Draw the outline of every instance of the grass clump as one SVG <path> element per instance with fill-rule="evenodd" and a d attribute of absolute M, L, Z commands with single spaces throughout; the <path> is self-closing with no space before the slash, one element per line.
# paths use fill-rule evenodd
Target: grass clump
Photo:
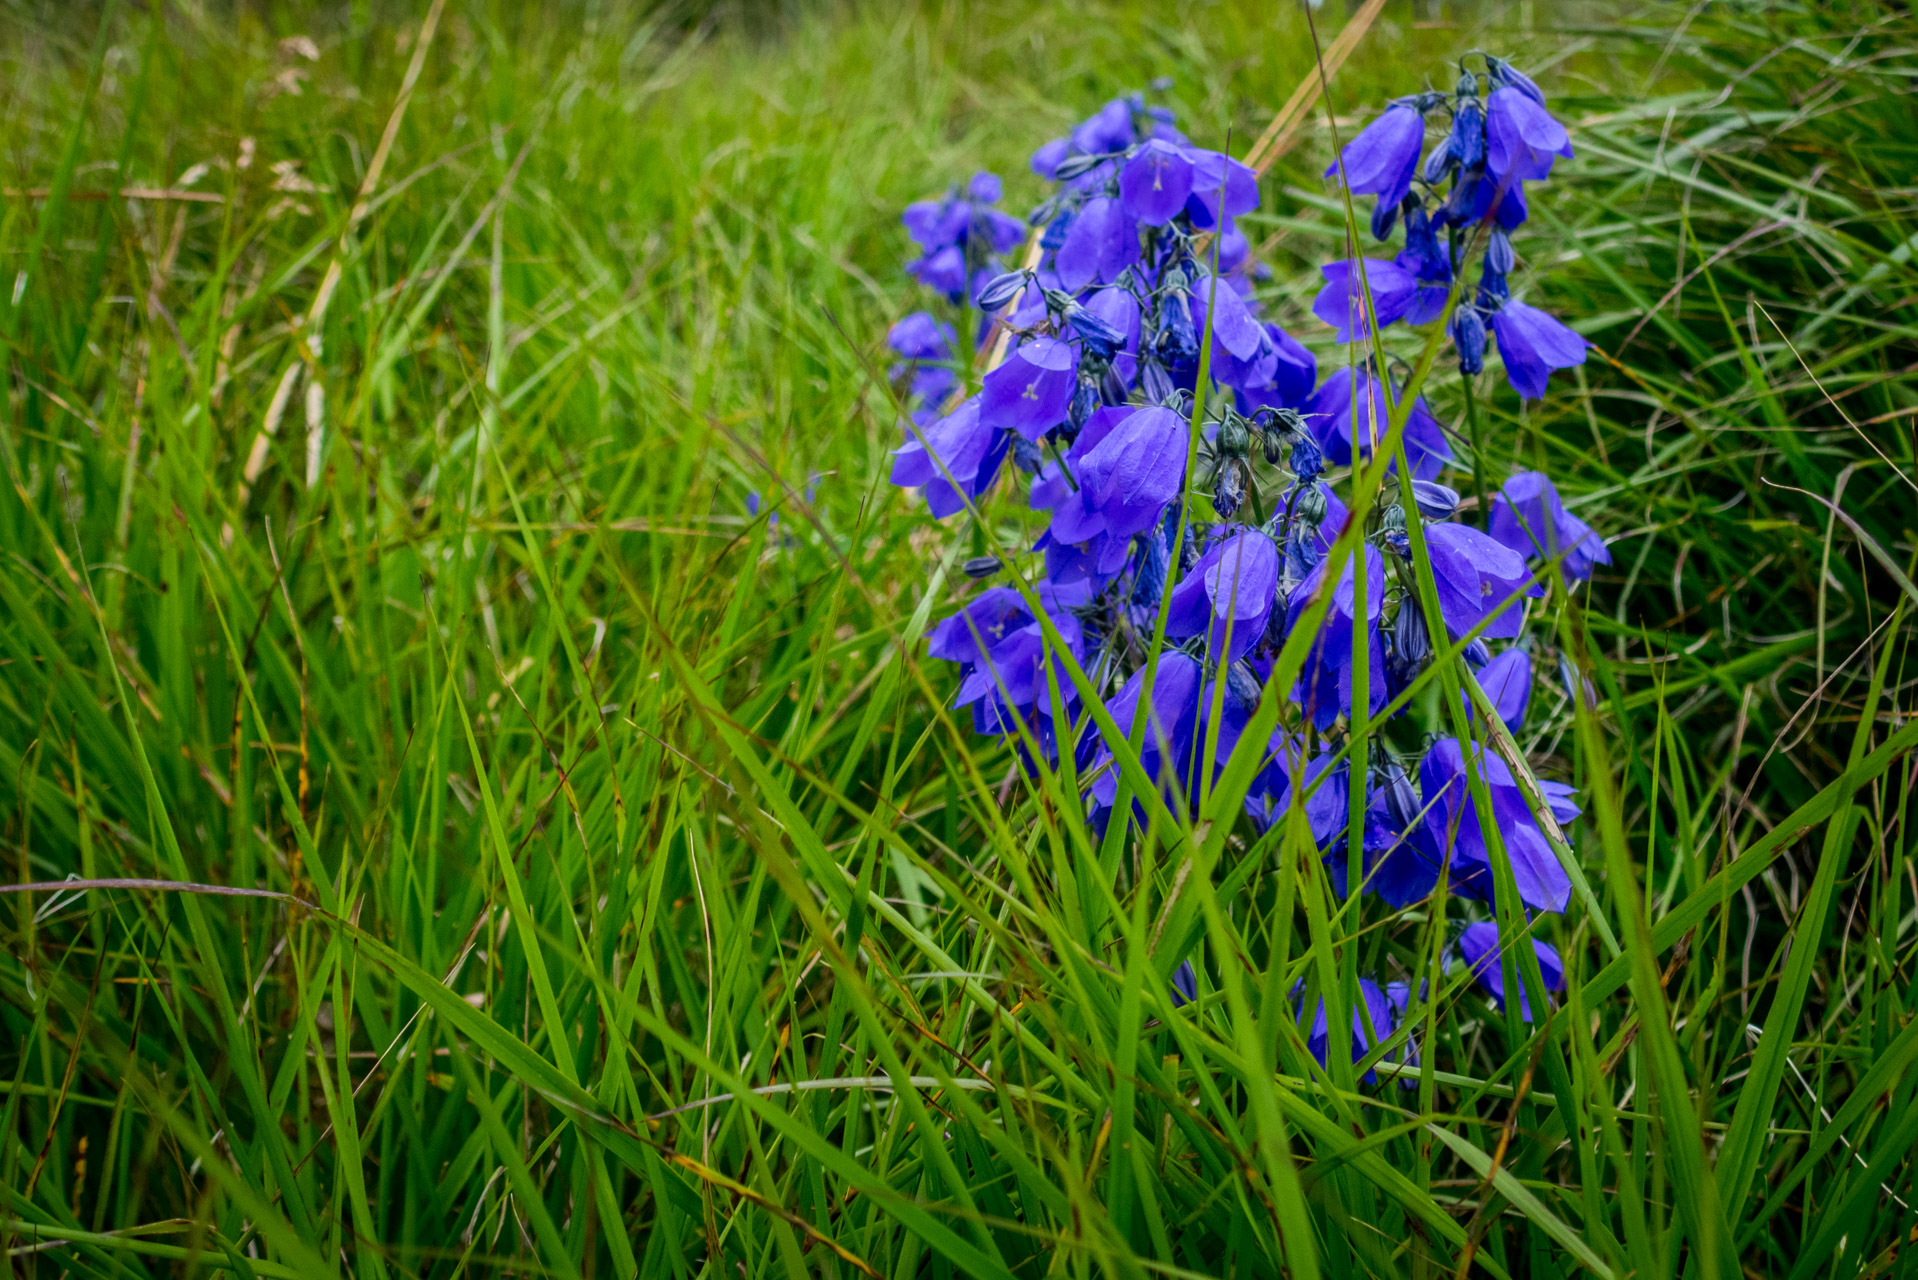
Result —
<path fill-rule="evenodd" d="M 1348 131 L 1419 67 L 1481 44 L 1549 77 L 1579 150 L 1533 213 L 1553 301 L 1604 353 L 1528 412 L 1490 400 L 1487 456 L 1546 469 L 1613 542 L 1613 569 L 1563 611 L 1567 651 L 1582 628 L 1597 708 L 1560 697 L 1520 743 L 1540 771 L 1579 783 L 1589 815 L 1568 832 L 1597 898 L 1547 926 L 1568 961 L 1568 996 L 1536 1029 L 1504 1018 L 1419 943 L 1431 918 L 1337 907 L 1311 858 L 1233 827 L 1157 832 L 1113 868 L 1089 865 L 1073 806 L 1017 779 L 1009 752 L 953 723 L 948 674 L 918 644 L 976 547 L 883 484 L 895 430 L 874 335 L 908 306 L 896 209 L 981 166 L 1024 176 L 1024 154 L 1108 97 L 1161 76 L 1194 136 L 1251 138 L 1312 64 L 1302 17 L 1225 4 L 1183 15 L 982 5 L 757 17 L 587 5 L 531 11 L 452 0 L 442 8 L 9 10 L 1 331 L 9 383 L 0 508 L 0 813 L 14 881 L 163 880 L 225 891 L 35 890 L 0 903 L 0 1247 L 30 1273 L 978 1274 L 1910 1274 L 1918 883 L 1908 822 L 1914 379 L 1909 14 L 1887 7 L 1503 15 L 1435 28 L 1390 10 L 1331 90 Z M 1429 980 L 1428 1092 L 1327 1079 L 1296 1052 L 1286 996 L 1312 946 Z M 1296 331 L 1345 225 L 1317 176 L 1330 154 L 1321 129 L 1269 175 L 1253 241 L 1274 270 L 1267 305 Z M 1197 1007 L 1164 1008 L 1145 942 L 1178 903 L 1204 916 L 1210 969 Z M 1449 426 L 1463 389 L 1442 364 L 1427 392 Z"/>

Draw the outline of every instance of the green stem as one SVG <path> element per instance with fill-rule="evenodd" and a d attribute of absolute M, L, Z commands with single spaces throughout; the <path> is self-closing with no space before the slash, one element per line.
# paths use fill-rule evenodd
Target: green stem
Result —
<path fill-rule="evenodd" d="M 1472 477 L 1475 500 L 1482 519 L 1488 518 L 1485 482 L 1485 461 L 1483 452 L 1481 419 L 1474 391 L 1474 376 L 1469 374 L 1461 374 L 1472 452 Z"/>

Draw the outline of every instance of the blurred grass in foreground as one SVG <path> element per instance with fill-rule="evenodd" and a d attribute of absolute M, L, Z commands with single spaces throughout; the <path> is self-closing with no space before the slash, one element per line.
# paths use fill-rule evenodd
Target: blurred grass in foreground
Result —
<path fill-rule="evenodd" d="M 909 301 L 896 210 L 981 166 L 1007 174 L 1014 208 L 1036 191 L 1024 155 L 1106 97 L 1166 74 L 1187 132 L 1240 150 L 1312 64 L 1303 19 L 1267 6 L 850 8 L 783 20 L 453 1 L 422 46 L 419 6 L 111 8 L 104 16 L 7 9 L 0 329 L 8 377 L 0 524 L 0 819 L 11 879 L 162 878 L 287 897 L 112 891 L 17 894 L 0 903 L 0 1243 L 20 1273 L 313 1275 L 1236 1274 L 1913 1275 L 1917 920 L 1909 644 L 1918 368 L 1913 17 L 1896 7 L 1639 9 L 1588 28 L 1532 5 L 1532 23 L 1418 29 L 1395 7 L 1333 87 L 1349 121 L 1476 45 L 1540 70 L 1576 141 L 1518 249 L 1551 268 L 1538 301 L 1578 322 L 1607 355 L 1524 416 L 1496 398 L 1488 462 L 1542 464 L 1613 541 L 1614 568 L 1562 621 L 1589 629 L 1599 710 L 1582 734 L 1562 693 L 1524 744 L 1539 769 L 1585 787 L 1588 817 L 1572 832 L 1622 958 L 1580 908 L 1539 925 L 1568 954 L 1573 993 L 1535 1035 L 1432 966 L 1441 913 L 1338 909 L 1308 853 L 1253 846 L 1240 830 L 1166 832 L 1098 875 L 1070 810 L 1012 780 L 1008 753 L 944 713 L 950 674 L 907 643 L 960 593 L 944 569 L 973 548 L 882 481 L 893 428 L 878 337 Z M 1342 1085 L 1303 1059 L 1285 993 L 1325 948 L 1431 984 L 1428 1093 Z M 1322 125 L 1264 185 L 1273 314 L 1325 350 L 1304 306 L 1340 238 Z M 1202 1005 L 1169 1014 L 1155 940 L 1168 925 L 1206 934 Z M 96 199 L 123 186 L 195 197 Z"/>

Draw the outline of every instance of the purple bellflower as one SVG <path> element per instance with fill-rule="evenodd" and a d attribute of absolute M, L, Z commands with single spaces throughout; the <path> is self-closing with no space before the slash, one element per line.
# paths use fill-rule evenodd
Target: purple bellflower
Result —
<path fill-rule="evenodd" d="M 1258 176 L 1246 165 L 1219 152 L 1188 147 L 1186 153 L 1193 166 L 1193 181 L 1184 211 L 1197 230 L 1232 229 L 1232 219 L 1256 209 L 1259 205 Z"/>
<path fill-rule="evenodd" d="M 1329 376 L 1304 410 L 1326 459 L 1335 465 L 1352 465 L 1355 443 L 1360 458 L 1370 458 L 1374 446 L 1386 438 L 1392 409 L 1387 401 L 1384 383 L 1367 369 L 1338 368 Z M 1415 478 L 1433 479 L 1453 455 L 1440 425 L 1421 397 L 1413 402 L 1402 437 Z"/>
<path fill-rule="evenodd" d="M 1299 408 L 1308 402 L 1317 380 L 1317 357 L 1277 324 L 1266 323 L 1264 327 L 1273 349 L 1272 373 L 1265 383 L 1237 386 L 1240 410 L 1248 415 L 1262 408 Z"/>
<path fill-rule="evenodd" d="M 1189 300 L 1195 332 L 1204 333 L 1210 316 L 1213 376 L 1222 384 L 1233 388 L 1268 383 L 1276 373 L 1278 352 L 1265 327 L 1259 323 L 1244 300 L 1226 278 L 1217 279 L 1201 274 L 1191 287 Z"/>
<path fill-rule="evenodd" d="M 1521 555 L 1548 559 L 1562 556 L 1561 567 L 1566 577 L 1573 580 L 1589 579 L 1596 565 L 1612 563 L 1609 550 L 1596 532 L 1567 510 L 1549 479 L 1537 471 L 1513 473 L 1493 499 L 1489 524 L 1490 536 Z"/>
<path fill-rule="evenodd" d="M 1140 223 L 1151 226 L 1163 226 L 1183 210 L 1194 185 L 1194 166 L 1185 149 L 1163 141 L 1153 140 L 1145 143 L 1126 164 L 1120 175 L 1120 192 L 1126 208 Z"/>
<path fill-rule="evenodd" d="M 891 478 L 893 484 L 910 487 L 923 486 L 931 514 L 942 517 L 964 510 L 968 499 L 977 501 L 992 484 L 1007 453 L 1011 438 L 1006 432 L 993 429 L 981 422 L 980 397 L 972 396 L 927 428 L 911 427 L 912 440 L 895 451 Z"/>
<path fill-rule="evenodd" d="M 1366 300 L 1360 285 L 1361 274 L 1370 293 L 1370 313 L 1383 328 L 1407 316 L 1418 297 L 1419 279 L 1396 262 L 1370 258 L 1326 264 L 1320 269 L 1326 283 L 1315 298 L 1312 313 L 1334 329 L 1336 343 L 1367 342 L 1369 335 Z"/>
<path fill-rule="evenodd" d="M 893 325 L 887 335 L 888 346 L 903 359 L 888 371 L 895 382 L 911 373 L 906 399 L 915 421 L 923 427 L 937 418 L 958 385 L 958 376 L 950 366 L 956 351 L 956 338 L 950 325 L 922 311 L 907 315 Z"/>
<path fill-rule="evenodd" d="M 1352 1062 L 1358 1062 L 1377 1045 L 1384 1043 L 1398 1027 L 1392 1002 L 1384 988 L 1371 979 L 1361 978 L 1357 980 L 1359 1002 L 1352 1010 Z M 1325 999 L 1319 1000 L 1307 1039 L 1307 1048 L 1322 1067 L 1328 1062 L 1329 1030 Z M 1367 1071 L 1362 1080 L 1368 1085 L 1377 1083 L 1376 1071 Z"/>
<path fill-rule="evenodd" d="M 1583 364 L 1591 343 L 1548 313 L 1515 300 L 1505 300 L 1489 321 L 1511 386 L 1526 400 L 1542 399 L 1551 372 Z"/>
<path fill-rule="evenodd" d="M 928 640 L 931 655 L 963 664 L 963 678 L 953 706 L 972 706 L 975 731 L 985 734 L 1016 734 L 1021 723 L 1038 737 L 1044 753 L 1051 758 L 1062 735 L 1051 722 L 1054 710 L 1046 675 L 1046 649 L 1042 627 L 1019 594 L 1010 588 L 991 588 L 933 630 Z M 1039 591 L 1041 605 L 1077 661 L 1085 658 L 1085 638 L 1079 621 L 1070 610 L 1073 598 L 1045 583 Z M 1057 681 L 1062 703 L 1069 713 L 1078 703 L 1074 685 L 1062 677 Z"/>
<path fill-rule="evenodd" d="M 1342 170 L 1347 187 L 1354 194 L 1376 194 L 1382 207 L 1396 207 L 1408 194 L 1424 140 L 1424 119 L 1413 98 L 1402 98 L 1392 103 L 1383 114 L 1360 131 L 1341 151 L 1339 159 L 1324 172 L 1327 178 Z"/>
<path fill-rule="evenodd" d="M 1376 715 L 1388 700 L 1384 650 L 1379 625 L 1384 602 L 1386 567 L 1378 549 L 1368 543 L 1362 551 L 1365 558 L 1365 596 L 1359 600 L 1351 559 L 1331 589 L 1331 603 L 1302 670 L 1293 698 L 1322 732 L 1331 728 L 1340 716 L 1351 714 L 1353 699 L 1353 644 L 1355 628 L 1362 631 L 1367 650 L 1370 713 Z M 1330 561 L 1321 561 L 1292 592 L 1288 602 L 1286 633 L 1295 629 L 1324 582 Z"/>
<path fill-rule="evenodd" d="M 1270 538 L 1259 530 L 1245 529 L 1222 540 L 1206 551 L 1172 593 L 1166 631 L 1171 639 L 1205 635 L 1210 652 L 1217 661 L 1232 662 L 1247 654 L 1263 637 L 1277 595 L 1280 553 Z"/>
<path fill-rule="evenodd" d="M 1140 259 L 1140 241 L 1137 221 L 1120 200 L 1101 196 L 1088 200 L 1071 223 L 1055 259 L 1055 269 L 1064 288 L 1075 293 L 1097 283 L 1114 283 Z"/>
<path fill-rule="evenodd" d="M 1169 979 L 1173 1007 L 1177 1008 L 1197 1000 L 1196 972 L 1192 962 L 1189 958 L 1177 968 Z"/>
<path fill-rule="evenodd" d="M 1450 854 L 1453 883 L 1461 894 L 1491 900 L 1494 882 L 1490 851 L 1467 780 L 1465 754 L 1455 738 L 1443 738 L 1434 743 L 1420 764 L 1420 780 L 1425 809 L 1424 836 L 1426 857 L 1437 864 Z M 1472 761 L 1485 787 L 1521 901 L 1532 910 L 1562 912 L 1570 897 L 1571 883 L 1527 805 L 1517 781 L 1503 760 L 1473 747 Z M 1541 783 L 1556 821 L 1567 822 L 1579 812 L 1568 787 Z"/>
<path fill-rule="evenodd" d="M 1501 1011 L 1506 1007 L 1506 993 L 1498 929 L 1493 923 L 1476 923 L 1465 927 L 1458 940 L 1459 953 L 1471 970 L 1476 981 L 1491 997 Z M 1547 993 L 1562 993 L 1565 988 L 1563 965 L 1558 952 L 1547 943 L 1532 938 L 1531 943 L 1538 961 L 1543 985 Z M 1532 1017 L 1521 976 L 1520 1006 L 1522 1019 L 1530 1024 Z"/>
<path fill-rule="evenodd" d="M 1493 619 L 1480 635 L 1493 639 L 1517 637 L 1523 623 L 1523 611 L 1515 596 L 1541 597 L 1544 587 L 1534 584 L 1524 558 L 1499 541 L 1467 525 L 1446 522 L 1427 525 L 1425 533 L 1444 621 L 1455 638 L 1463 636 L 1489 616 Z"/>
<path fill-rule="evenodd" d="M 1141 667 L 1106 705 L 1117 727 L 1129 739 L 1141 714 L 1147 715 L 1139 757 L 1146 776 L 1163 785 L 1186 784 L 1195 749 L 1203 673 L 1198 661 L 1174 649 L 1159 656 L 1147 709 L 1141 709 L 1147 667 Z M 1110 744 L 1103 744 L 1093 766 L 1106 765 L 1090 788 L 1096 809 L 1107 812 L 1116 804 L 1119 772 Z"/>
<path fill-rule="evenodd" d="M 924 284 L 956 301 L 965 295 L 973 268 L 982 267 L 991 256 L 1008 252 L 1021 242 L 1026 231 L 1020 220 L 991 207 L 1001 196 L 1001 183 L 995 175 L 983 171 L 973 176 L 963 195 L 956 188 L 940 200 L 919 201 L 909 206 L 901 218 L 907 230 L 923 251 L 922 256 L 907 266 L 907 270 Z"/>
<path fill-rule="evenodd" d="M 1573 150 L 1566 130 L 1539 101 L 1514 84 L 1493 90 L 1487 105 L 1487 169 L 1497 177 L 1536 181 L 1548 177 L 1556 157 L 1572 158 Z"/>
<path fill-rule="evenodd" d="M 1072 346 L 1053 338 L 1040 336 L 1016 348 L 999 367 L 986 375 L 981 396 L 980 420 L 996 429 L 1014 431 L 1027 440 L 1037 442 L 1045 433 L 1065 421 L 1076 383 L 1079 354 Z"/>
<path fill-rule="evenodd" d="M 1531 692 L 1533 669 L 1529 654 L 1523 648 L 1512 648 L 1501 653 L 1476 672 L 1474 677 L 1503 722 L 1512 733 L 1517 734 L 1522 727 Z M 1471 702 L 1466 698 L 1468 716 L 1471 711 Z"/>
<path fill-rule="evenodd" d="M 1075 488 L 1053 463 L 1033 492 L 1033 506 L 1054 510 L 1049 536 L 1062 543 L 1080 543 L 1105 535 L 1123 542 L 1155 525 L 1181 489 L 1188 453 L 1188 424 L 1182 416 L 1162 407 L 1114 407 L 1097 410 L 1064 457 L 1076 480 Z"/>
<path fill-rule="evenodd" d="M 1343 836 L 1347 821 L 1349 771 L 1344 763 L 1335 764 L 1329 752 L 1306 759 L 1302 741 L 1280 733 L 1272 739 L 1269 756 L 1248 793 L 1244 806 L 1262 831 L 1289 820 L 1288 813 L 1295 802 L 1301 804 L 1305 824 L 1316 848 L 1328 849 Z"/>

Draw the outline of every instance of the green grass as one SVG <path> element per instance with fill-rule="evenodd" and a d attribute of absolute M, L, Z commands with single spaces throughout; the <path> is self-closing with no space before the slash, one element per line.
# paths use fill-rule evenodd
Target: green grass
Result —
<path fill-rule="evenodd" d="M 1538 1029 L 1504 1018 L 1437 960 L 1467 904 L 1341 907 L 1310 851 L 1220 819 L 1102 848 L 1056 780 L 1016 782 L 1009 752 L 947 711 L 954 678 L 917 641 L 966 589 L 956 560 L 1032 532 L 1014 501 L 942 526 L 883 480 L 894 431 L 879 335 L 912 305 L 896 210 L 981 166 L 1007 174 L 1014 209 L 1038 195 L 1023 156 L 1112 94 L 1166 74 L 1187 131 L 1240 152 L 1312 64 L 1302 16 L 1267 4 L 660 9 L 449 0 L 363 214 L 353 210 L 415 53 L 424 4 L 106 6 L 106 16 L 10 0 L 0 14 L 6 188 L 0 219 L 0 354 L 7 376 L 0 501 L 0 842 L 15 882 L 134 877 L 251 890 L 255 897 L 130 888 L 0 898 L 0 1244 L 20 1275 L 985 1275 L 1917 1276 L 1918 1013 L 1912 635 L 1918 366 L 1917 21 L 1897 7 L 1491 8 L 1421 28 L 1396 4 L 1333 87 L 1346 123 L 1477 45 L 1539 68 L 1577 143 L 1518 243 L 1534 300 L 1578 321 L 1604 354 L 1526 413 L 1488 376 L 1485 472 L 1541 464 L 1614 543 L 1612 572 L 1544 612 L 1548 649 L 1587 661 L 1596 709 L 1541 691 L 1522 747 L 1539 773 L 1579 783 L 1588 813 L 1568 834 L 1593 894 L 1537 927 L 1567 954 L 1571 992 Z M 1311 1062 L 1288 1010 L 1295 980 L 1331 989 L 1362 971 L 1424 978 L 1418 1089 L 1356 1084 L 1366 1064 Z M 1258 219 L 1273 314 L 1329 353 L 1305 306 L 1343 234 L 1321 124 L 1267 181 Z M 1170 1012 L 1165 973 L 1203 940 L 1202 1003 Z M 190 188 L 217 201 L 90 200 L 117 186 Z M 1441 359 L 1429 390 L 1447 424 L 1461 420 L 1462 387 Z"/>

